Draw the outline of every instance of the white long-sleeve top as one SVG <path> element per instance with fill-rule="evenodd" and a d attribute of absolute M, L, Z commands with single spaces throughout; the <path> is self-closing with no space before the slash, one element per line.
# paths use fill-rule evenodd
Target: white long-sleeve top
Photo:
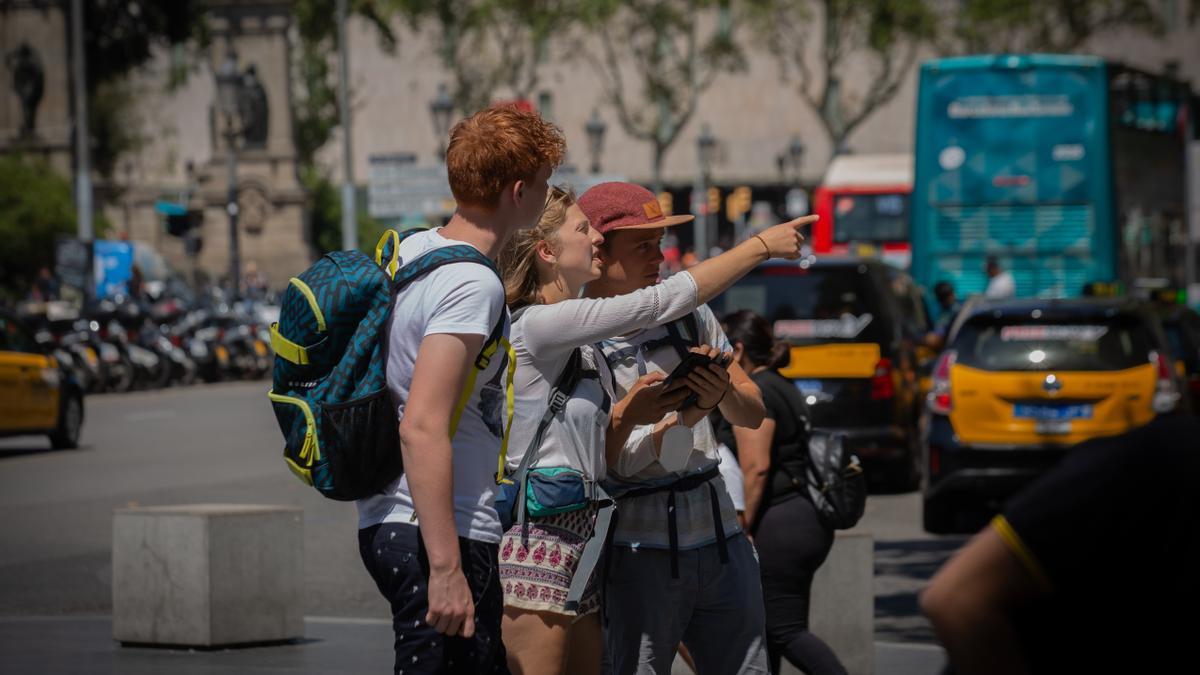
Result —
<path fill-rule="evenodd" d="M 603 339 L 674 321 L 693 311 L 698 306 L 698 288 L 692 276 L 685 272 L 671 276 L 665 282 L 624 295 L 607 298 L 580 298 L 526 308 L 512 324 L 511 339 L 517 358 L 515 378 L 515 414 L 510 437 L 507 462 L 510 469 L 519 465 L 547 408 L 548 393 L 576 347 L 584 347 L 584 362 L 594 368 L 589 346 Z M 551 467 L 567 466 L 582 471 L 589 479 L 600 480 L 606 475 L 605 436 L 610 416 L 613 393 L 607 378 L 582 378 L 563 410 L 549 425 L 542 441 L 534 466 Z"/>

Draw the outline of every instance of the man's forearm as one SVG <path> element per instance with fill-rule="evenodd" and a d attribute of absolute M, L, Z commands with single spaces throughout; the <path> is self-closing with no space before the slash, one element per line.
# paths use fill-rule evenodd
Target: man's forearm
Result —
<path fill-rule="evenodd" d="M 751 382 L 733 385 L 719 405 L 720 412 L 731 425 L 754 429 L 759 427 L 765 415 L 765 410 L 759 388 Z"/>
<path fill-rule="evenodd" d="M 635 425 L 628 421 L 625 412 L 626 407 L 623 401 L 617 403 L 614 407 L 605 439 L 605 453 L 607 466 L 615 466 L 622 451 Z"/>
<path fill-rule="evenodd" d="M 439 570 L 453 570 L 462 567 L 454 516 L 452 447 L 447 434 L 428 433 L 416 430 L 406 432 L 402 429 L 401 449 L 404 462 L 404 468 L 431 568 Z"/>

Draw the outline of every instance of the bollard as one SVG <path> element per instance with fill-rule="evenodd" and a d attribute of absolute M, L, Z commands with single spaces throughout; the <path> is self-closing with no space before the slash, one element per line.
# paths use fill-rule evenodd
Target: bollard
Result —
<path fill-rule="evenodd" d="M 202 504 L 155 507 L 115 509 L 113 525 L 113 637 L 123 644 L 192 647 L 205 648 L 292 641 L 303 637 L 303 511 L 297 507 L 258 505 Z"/>

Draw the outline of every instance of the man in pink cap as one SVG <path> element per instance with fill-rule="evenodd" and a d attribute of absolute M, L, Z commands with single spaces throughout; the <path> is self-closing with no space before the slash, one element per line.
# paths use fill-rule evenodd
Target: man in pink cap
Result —
<path fill-rule="evenodd" d="M 694 403 L 654 424 L 610 431 L 610 437 L 629 433 L 622 452 L 640 460 L 609 468 L 607 486 L 617 498 L 619 516 L 613 537 L 605 595 L 606 645 L 614 674 L 669 673 L 678 644 L 685 643 L 702 673 L 767 673 L 763 602 L 758 565 L 752 546 L 740 529 L 735 510 L 718 469 L 717 442 L 707 416 L 716 408 L 733 424 L 757 429 L 765 413 L 759 389 L 736 363 L 694 370 L 701 383 Z M 652 192 L 630 183 L 602 183 L 584 193 L 578 203 L 594 227 L 605 235 L 601 250 L 601 278 L 586 285 L 588 297 L 608 297 L 632 292 L 657 282 L 663 257 L 659 245 L 667 227 L 692 221 L 691 215 L 666 216 Z M 623 397 L 639 378 L 653 370 L 670 373 L 690 350 L 718 357 L 733 351 L 713 311 L 704 305 L 678 322 L 603 341 L 599 347 L 612 372 L 617 396 Z"/>

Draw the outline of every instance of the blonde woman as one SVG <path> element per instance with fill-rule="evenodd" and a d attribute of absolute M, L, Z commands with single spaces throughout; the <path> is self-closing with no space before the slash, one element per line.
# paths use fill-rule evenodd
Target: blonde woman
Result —
<path fill-rule="evenodd" d="M 663 373 L 648 374 L 621 400 L 613 404 L 612 386 L 595 372 L 589 345 L 602 339 L 674 321 L 691 312 L 768 258 L 798 258 L 801 240 L 797 229 L 815 216 L 776 226 L 725 253 L 655 285 L 626 295 L 600 299 L 579 299 L 582 286 L 600 276 L 603 233 L 593 228 L 570 192 L 555 186 L 548 195 L 545 210 L 536 227 L 516 233 L 498 258 L 513 318 L 511 340 L 517 355 L 515 417 L 509 448 L 509 468 L 519 465 L 548 407 L 548 394 L 577 349 L 582 347 L 582 373 L 561 412 L 549 423 L 530 463 L 538 467 L 570 467 L 590 483 L 604 479 L 607 464 L 620 458 L 605 456 L 607 434 L 627 435 L 634 424 L 651 424 L 678 407 L 697 384 L 663 390 Z M 546 517 L 531 516 L 525 527 L 514 525 L 501 541 L 499 561 L 505 608 L 502 629 L 510 669 L 514 674 L 599 673 L 602 647 L 598 592 L 594 578 L 576 611 L 566 609 L 564 601 L 584 547 L 594 530 L 595 504 Z M 608 224 L 609 228 L 664 229 L 693 219 L 689 216 L 664 216 L 651 192 L 646 200 L 630 210 L 630 219 Z M 607 445 L 620 453 L 621 440 Z"/>

